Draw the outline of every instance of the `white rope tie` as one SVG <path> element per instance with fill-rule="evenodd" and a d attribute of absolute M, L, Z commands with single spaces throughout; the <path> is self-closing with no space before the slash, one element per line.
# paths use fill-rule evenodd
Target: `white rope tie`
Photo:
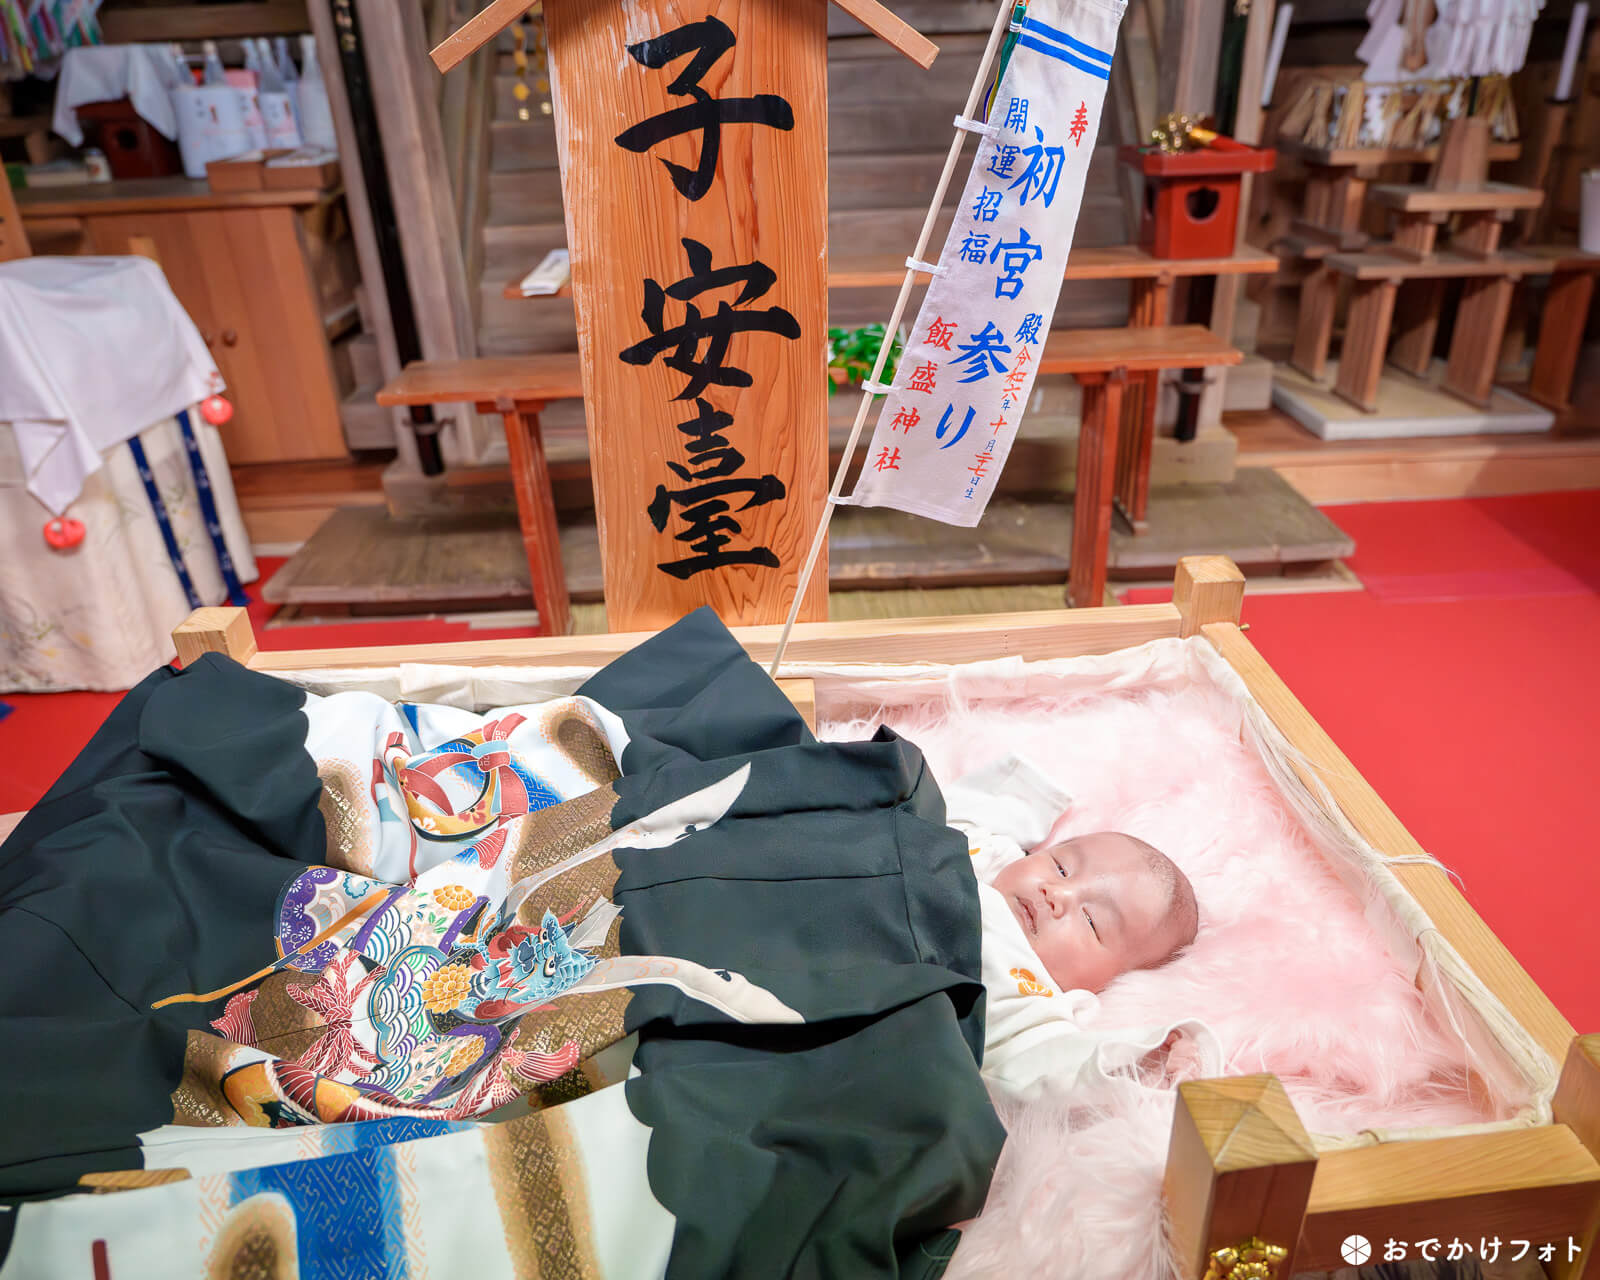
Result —
<path fill-rule="evenodd" d="M 1000 132 L 997 127 L 982 121 L 974 119 L 965 115 L 957 114 L 954 118 L 953 123 L 955 128 L 987 138 L 995 137 Z"/>
<path fill-rule="evenodd" d="M 866 379 L 859 384 L 862 390 L 874 395 L 890 395 L 894 390 L 893 385 Z"/>
<path fill-rule="evenodd" d="M 908 256 L 904 262 L 908 270 L 921 272 L 936 276 L 940 274 L 940 266 L 936 263 L 931 263 Z"/>

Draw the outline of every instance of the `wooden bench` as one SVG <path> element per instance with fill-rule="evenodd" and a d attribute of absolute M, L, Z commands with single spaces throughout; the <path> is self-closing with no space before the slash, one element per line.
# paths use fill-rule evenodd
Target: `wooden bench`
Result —
<path fill-rule="evenodd" d="M 1074 249 L 1064 269 L 1064 281 L 1127 280 L 1130 285 L 1129 327 L 1169 326 L 1172 321 L 1172 289 L 1177 280 L 1240 275 L 1271 275 L 1280 268 L 1278 256 L 1249 245 L 1240 245 L 1232 255 L 1223 258 L 1161 259 L 1136 245 Z M 1149 464 L 1153 446 L 1160 368 L 1141 371 L 1129 388 L 1124 407 L 1124 454 L 1118 460 L 1115 502 L 1136 533 L 1145 528 L 1148 499 Z M 888 254 L 829 254 L 829 288 L 898 288 L 904 278 L 905 260 Z M 516 300 L 571 296 L 570 284 L 564 285 L 554 294 L 523 294 L 519 277 L 504 286 L 503 297 Z M 931 275 L 919 271 L 916 277 L 919 286 L 929 283 Z M 1042 367 L 1040 372 L 1063 372 Z"/>
<path fill-rule="evenodd" d="M 1038 364 L 1040 373 L 1070 374 L 1080 383 L 1083 394 L 1068 597 L 1075 606 L 1099 605 L 1104 593 L 1112 509 L 1125 473 L 1131 477 L 1142 503 L 1147 494 L 1154 416 L 1141 417 L 1127 433 L 1122 432 L 1123 396 L 1130 379 L 1153 382 L 1161 370 L 1202 368 L 1238 364 L 1242 354 L 1201 325 L 1051 331 Z M 378 402 L 389 407 L 473 402 L 482 412 L 500 412 L 506 429 L 511 476 L 542 634 L 566 634 L 570 625 L 570 600 L 561 560 L 557 521 L 539 421 L 545 403 L 583 397 L 579 355 L 574 352 L 411 365 L 378 393 Z"/>
<path fill-rule="evenodd" d="M 543 406 L 551 400 L 582 398 L 583 390 L 577 352 L 448 362 L 415 362 L 377 393 L 377 402 L 386 406 L 414 406 L 472 402 L 480 412 L 499 412 L 505 427 L 511 475 L 534 601 L 539 615 L 539 634 L 564 635 L 570 630 L 570 599 L 561 557 L 559 535 L 539 419 Z"/>

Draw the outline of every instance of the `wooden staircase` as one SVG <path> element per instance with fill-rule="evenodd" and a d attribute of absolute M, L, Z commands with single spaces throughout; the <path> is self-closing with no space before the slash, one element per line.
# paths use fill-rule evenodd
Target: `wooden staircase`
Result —
<path fill-rule="evenodd" d="M 857 255 L 911 252 L 950 139 L 952 117 L 962 108 L 992 15 L 985 7 L 946 1 L 933 5 L 940 57 L 926 72 L 840 17 L 833 19 L 829 47 L 830 242 Z M 502 292 L 566 240 L 553 123 L 535 107 L 532 120 L 518 121 L 513 58 L 503 51 L 495 86 L 486 216 L 482 228 L 483 271 L 479 287 L 479 354 L 500 355 L 577 349 L 570 298 L 507 299 Z M 1117 113 L 1107 110 L 1091 169 L 1075 245 L 1099 247 L 1127 242 L 1129 211 L 1116 161 Z M 1055 317 L 1058 329 L 1124 324 L 1128 314 L 1128 286 L 1120 281 L 1089 281 L 1068 286 Z M 835 288 L 830 294 L 829 323 L 849 327 L 883 322 L 892 307 L 893 288 Z M 953 185 L 932 252 L 935 256 L 962 192 L 960 181 Z"/>

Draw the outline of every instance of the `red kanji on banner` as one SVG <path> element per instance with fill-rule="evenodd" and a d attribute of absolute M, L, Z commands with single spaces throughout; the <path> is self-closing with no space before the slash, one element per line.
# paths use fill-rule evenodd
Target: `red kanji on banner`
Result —
<path fill-rule="evenodd" d="M 912 427 L 916 426 L 920 421 L 920 412 L 914 407 L 899 409 L 891 422 L 891 430 L 901 429 L 908 433 Z"/>
<path fill-rule="evenodd" d="M 898 448 L 883 447 L 874 462 L 875 469 L 880 472 L 888 470 L 899 470 L 900 454 Z"/>
<path fill-rule="evenodd" d="M 1080 102 L 1069 128 L 1069 132 L 1076 146 L 1080 146 L 1082 139 L 1088 128 L 1088 121 L 1086 103 Z"/>
<path fill-rule="evenodd" d="M 931 393 L 935 390 L 936 364 L 928 362 L 913 370 L 908 386 L 908 390 Z"/>
<path fill-rule="evenodd" d="M 999 430 L 1008 426 L 1003 416 L 989 424 L 993 427 L 992 435 L 998 435 Z"/>
<path fill-rule="evenodd" d="M 956 325 L 945 321 L 941 318 L 935 318 L 929 327 L 925 342 L 928 347 L 940 349 L 948 352 L 952 350 L 951 342 L 956 334 Z"/>

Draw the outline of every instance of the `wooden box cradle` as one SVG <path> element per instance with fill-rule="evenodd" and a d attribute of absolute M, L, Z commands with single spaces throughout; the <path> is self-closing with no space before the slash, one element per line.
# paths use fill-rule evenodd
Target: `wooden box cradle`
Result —
<path fill-rule="evenodd" d="M 1590 1266 L 1600 1203 L 1600 1035 L 1579 1036 L 1434 863 L 1399 861 L 1392 871 L 1442 936 L 1533 1041 L 1563 1067 L 1551 1103 L 1552 1123 L 1443 1137 L 1397 1140 L 1318 1153 L 1275 1077 L 1261 1075 L 1192 1082 L 1181 1085 L 1163 1183 L 1170 1233 L 1184 1277 L 1226 1276 L 1240 1249 L 1253 1240 L 1273 1247 L 1269 1269 L 1238 1274 L 1287 1276 L 1344 1266 L 1340 1243 L 1357 1232 L 1374 1242 L 1373 1263 L 1382 1261 L 1383 1241 L 1499 1237 L 1560 1244 L 1550 1276 L 1600 1278 L 1600 1266 Z M 1179 564 L 1173 604 L 977 616 L 803 624 L 794 631 L 786 657 L 795 664 L 871 663 L 876 666 L 966 662 L 1015 656 L 1030 660 L 1110 653 L 1163 638 L 1202 636 L 1241 679 L 1261 710 L 1297 753 L 1293 768 L 1377 852 L 1391 859 L 1422 858 L 1423 850 L 1250 643 L 1239 623 L 1244 578 L 1227 559 L 1201 556 Z M 393 647 L 259 652 L 243 609 L 198 610 L 173 634 L 182 663 L 219 651 L 264 674 L 386 667 L 417 663 L 464 666 L 599 667 L 646 638 L 642 633 Z M 734 633 L 756 661 L 771 662 L 779 627 L 740 628 Z M 779 681 L 810 720 L 815 704 L 809 681 Z M 1565 1257 L 1569 1238 L 1583 1246 L 1575 1261 Z"/>

